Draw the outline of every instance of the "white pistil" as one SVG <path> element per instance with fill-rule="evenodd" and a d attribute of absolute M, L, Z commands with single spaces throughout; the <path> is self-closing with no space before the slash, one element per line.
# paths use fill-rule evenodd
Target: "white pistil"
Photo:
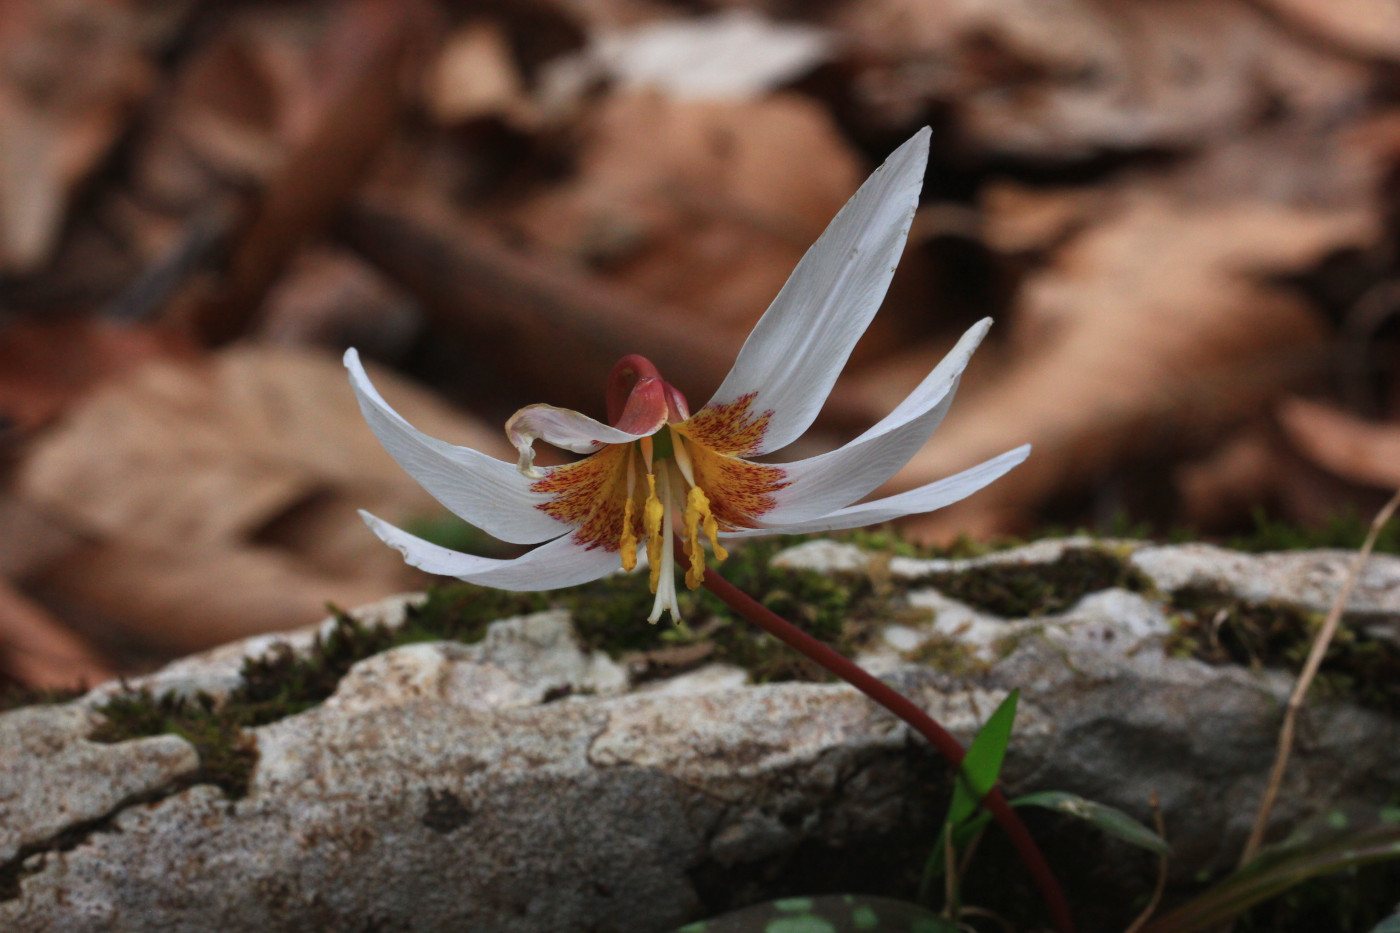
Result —
<path fill-rule="evenodd" d="M 669 611 L 676 622 L 681 621 L 674 578 L 674 536 L 673 517 L 674 505 L 671 501 L 669 471 L 663 468 L 658 471 L 658 495 L 664 510 L 660 567 L 660 572 L 653 609 L 647 620 L 652 623 L 658 622 L 663 611 Z"/>

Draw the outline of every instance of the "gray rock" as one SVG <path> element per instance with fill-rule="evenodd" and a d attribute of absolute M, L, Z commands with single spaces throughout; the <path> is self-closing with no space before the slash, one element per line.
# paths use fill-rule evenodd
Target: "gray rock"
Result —
<path fill-rule="evenodd" d="M 555 611 L 494 623 L 479 644 L 431 643 L 402 646 L 357 663 L 320 706 L 253 730 L 260 755 L 247 797 L 230 801 L 211 785 L 174 790 L 198 765 L 193 749 L 172 735 L 104 746 L 86 740 L 110 686 L 65 706 L 17 710 L 0 719 L 0 863 L 26 853 L 18 895 L 0 902 L 0 929 L 17 931 L 485 930 L 512 933 L 666 930 L 697 917 L 707 894 L 703 878 L 724 879 L 738 898 L 759 893 L 741 881 L 783 861 L 801 845 L 838 848 L 854 860 L 887 857 L 880 840 L 939 816 L 926 788 L 942 764 L 904 725 L 843 684 L 744 685 L 742 670 L 715 665 L 632 689 L 618 662 L 579 648 L 566 613 Z M 1163 648 L 1172 626 L 1160 600 L 1117 589 L 1093 593 L 1060 615 L 1000 620 L 926 588 L 915 590 L 864 660 L 966 742 L 1010 688 L 1024 695 L 1005 775 L 1010 790 L 1065 789 L 1144 816 L 1149 793 L 1160 795 L 1181 874 L 1229 865 L 1249 825 L 1269 766 L 1290 676 L 1171 657 Z M 1400 781 L 1400 728 L 1380 714 L 1339 702 L 1309 705 L 1278 813 L 1279 824 L 1294 823 L 1318 807 L 1361 800 Z M 1333 553 L 1251 556 L 1194 547 L 1137 549 L 1131 558 L 1164 592 L 1187 582 L 1215 582 L 1251 599 L 1287 599 L 1313 608 L 1325 603 L 1344 563 Z M 144 681 L 153 688 L 227 695 L 243 659 L 271 648 L 257 639 L 180 662 Z M 1071 542 L 1049 542 L 964 563 L 879 559 L 891 575 L 908 577 L 1010 561 L 1052 562 Z M 818 541 L 779 556 L 786 565 L 845 571 L 872 566 L 869 554 Z M 1395 607 L 1400 561 L 1379 557 L 1368 572 L 1362 605 L 1377 618 Z M 941 670 L 907 660 L 937 640 L 977 663 Z M 365 609 L 393 621 L 406 602 Z M 86 837 L 46 846 L 64 831 L 87 826 Z M 315 632 L 290 635 L 294 649 L 306 650 Z"/>
<path fill-rule="evenodd" d="M 1163 590 L 1173 590 L 1192 584 L 1214 584 L 1248 601 L 1278 600 L 1318 614 L 1328 612 L 1354 561 L 1355 553 L 1341 550 L 1244 554 L 1204 544 L 1167 547 L 1145 547 L 1135 551 L 1130 560 Z M 1347 615 L 1365 633 L 1400 646 L 1400 558 L 1390 555 L 1373 555 L 1359 576 L 1347 603 Z"/>
<path fill-rule="evenodd" d="M 63 706 L 24 708 L 0 717 L 0 823 L 0 863 L 15 858 L 24 846 L 32 846 L 70 827 L 102 818 L 129 802 L 159 791 L 181 776 L 193 773 L 199 764 L 195 749 L 179 737 L 164 735 L 116 745 L 99 744 L 85 739 L 98 720 L 96 715 L 76 703 Z"/>

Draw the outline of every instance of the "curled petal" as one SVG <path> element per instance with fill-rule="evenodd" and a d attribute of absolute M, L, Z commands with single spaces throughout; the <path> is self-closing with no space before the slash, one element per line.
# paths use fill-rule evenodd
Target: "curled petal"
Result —
<path fill-rule="evenodd" d="M 862 498 L 894 476 L 927 441 L 943 419 L 952 403 L 960 375 L 990 326 L 990 319 L 985 319 L 968 330 L 954 348 L 907 398 L 875 426 L 839 449 L 798 462 L 776 465 L 784 471 L 788 486 L 774 494 L 775 506 L 762 520 L 767 524 L 780 524 L 810 520 L 828 514 Z"/>
<path fill-rule="evenodd" d="M 510 543 L 533 544 L 559 535 L 570 529 L 540 509 L 549 501 L 549 496 L 532 491 L 529 483 L 519 475 L 515 466 L 467 447 L 454 446 L 416 430 L 384 401 L 370 381 L 354 348 L 345 351 L 344 361 L 361 410 L 373 434 L 401 467 L 451 512 L 492 535 Z"/>
<path fill-rule="evenodd" d="M 663 396 L 655 424 L 642 424 L 639 419 L 628 425 L 639 433 L 633 433 L 609 426 L 576 411 L 545 405 L 531 405 L 517 411 L 506 423 L 507 437 L 520 453 L 518 470 L 531 479 L 539 479 L 545 474 L 533 466 L 534 455 L 533 442 L 539 438 L 555 446 L 579 453 L 591 453 L 608 444 L 628 443 L 653 434 L 666 423 L 666 411 Z"/>
<path fill-rule="evenodd" d="M 749 537 L 763 535 L 809 533 L 853 528 L 895 520 L 906 516 L 934 511 L 967 497 L 994 481 L 1025 460 L 1030 451 L 1030 445 L 1024 445 L 953 476 L 906 492 L 841 509 L 822 517 L 804 521 L 768 524 L 761 528 L 722 533 L 721 537 Z"/>
<path fill-rule="evenodd" d="M 563 536 L 540 546 L 518 558 L 502 560 L 461 553 L 424 541 L 362 510 L 358 513 L 378 537 L 403 555 L 406 562 L 429 573 L 451 576 L 476 584 L 514 591 L 534 591 L 577 585 L 597 579 L 620 568 L 620 555 L 616 552 L 597 548 L 589 549 L 576 543 L 571 535 Z"/>
<path fill-rule="evenodd" d="M 746 448 L 732 450 L 739 455 L 756 455 L 779 449 L 799 437 L 815 418 L 856 343 L 883 300 L 906 239 L 917 204 L 927 160 L 930 131 L 925 127 L 895 152 L 859 189 L 805 255 L 746 341 L 733 368 L 706 407 L 729 406 L 744 398 L 753 417 L 771 416 L 759 438 Z"/>

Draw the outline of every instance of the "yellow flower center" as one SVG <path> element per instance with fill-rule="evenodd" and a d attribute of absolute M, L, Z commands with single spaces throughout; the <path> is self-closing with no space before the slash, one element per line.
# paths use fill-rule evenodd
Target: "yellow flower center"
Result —
<path fill-rule="evenodd" d="M 639 543 L 644 539 L 650 567 L 650 589 L 658 598 L 649 621 L 657 621 L 663 611 L 669 611 L 679 620 L 674 581 L 673 515 L 680 518 L 682 542 L 688 561 L 686 584 L 692 590 L 702 585 L 706 566 L 704 539 L 708 541 L 717 562 L 729 556 L 718 540 L 720 526 L 712 510 L 709 496 L 697 483 L 693 463 L 684 438 L 667 427 L 656 435 L 639 442 L 628 454 L 625 503 L 618 543 L 624 570 L 636 568 Z M 641 491 L 635 481 L 638 462 L 645 471 L 646 488 Z"/>
<path fill-rule="evenodd" d="M 705 568 L 704 551 L 699 539 L 699 533 L 701 526 L 709 540 L 717 562 L 721 562 L 727 558 L 727 552 L 718 542 L 718 524 L 711 512 L 708 498 L 700 486 L 692 486 L 688 494 L 684 520 L 685 531 L 684 538 L 686 550 L 690 563 L 686 578 L 688 587 L 693 590 L 703 583 Z"/>
<path fill-rule="evenodd" d="M 656 474 L 648 473 L 646 477 L 649 489 L 644 508 L 644 526 L 647 536 L 647 552 L 650 565 L 650 588 L 653 593 L 657 592 L 661 570 L 661 555 L 664 547 L 663 524 L 665 509 L 657 494 Z"/>

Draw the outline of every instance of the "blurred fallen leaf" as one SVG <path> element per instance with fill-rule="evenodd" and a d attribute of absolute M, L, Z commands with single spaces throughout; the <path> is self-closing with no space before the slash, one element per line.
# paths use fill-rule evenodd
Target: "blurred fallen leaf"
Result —
<path fill-rule="evenodd" d="M 1359 56 L 1396 60 L 1400 58 L 1400 7 L 1389 0 L 1259 0 L 1261 6 L 1286 20 L 1299 29 Z"/>
<path fill-rule="evenodd" d="M 102 320 L 72 316 L 52 321 L 15 320 L 0 326 L 0 416 L 19 431 L 29 431 L 43 425 L 89 389 L 151 360 L 189 355 L 190 350 L 180 336 L 144 327 L 131 327 Z"/>
<path fill-rule="evenodd" d="M 397 583 L 379 573 L 357 578 L 344 567 L 335 575 L 320 573 L 286 552 L 264 548 L 153 548 L 129 541 L 114 540 L 102 545 L 79 548 L 28 581 L 28 588 L 74 622 L 83 634 L 125 666 L 150 667 L 164 660 L 256 634 L 293 630 L 324 618 L 328 602 L 343 606 L 363 605 L 397 592 L 421 588 L 415 577 L 400 576 Z"/>
<path fill-rule="evenodd" d="M 6 579 L 0 576 L 0 673 L 30 687 L 42 689 L 63 689 L 82 685 L 91 686 L 109 679 L 115 674 L 87 645 L 40 606 L 12 587 Z"/>
<path fill-rule="evenodd" d="M 556 115 L 572 106 L 591 82 L 608 78 L 625 93 L 651 90 L 680 100 L 738 100 L 755 98 L 798 78 L 831 56 L 834 40 L 830 31 L 802 23 L 775 23 L 751 10 L 738 8 L 703 16 L 677 17 L 628 28 L 597 31 L 584 51 L 553 61 L 541 77 L 542 106 Z"/>
<path fill-rule="evenodd" d="M 1171 3 L 1105 3 L 1098 0 L 1068 0 L 983 3 L 972 0 L 865 0 L 836 6 L 830 22 L 862 49 L 862 79 L 856 87 L 865 105 L 861 119 L 892 125 L 909 121 L 934 104 L 952 108 L 970 145 L 978 151 L 1061 160 L 1088 157 L 1098 151 L 1185 147 L 1230 137 L 1253 123 L 1271 102 L 1290 113 L 1332 113 L 1349 102 L 1359 103 L 1369 94 L 1370 78 L 1364 66 L 1331 56 L 1290 34 L 1245 0 L 1183 0 Z"/>
<path fill-rule="evenodd" d="M 476 20 L 454 30 L 446 39 L 433 67 L 427 72 L 425 98 L 429 111 L 438 122 L 449 125 L 489 116 L 501 117 L 518 126 L 529 127 L 537 121 L 534 104 L 527 92 L 507 35 L 500 25 L 490 20 Z"/>
<path fill-rule="evenodd" d="M 355 602 L 412 585 L 416 576 L 364 529 L 354 510 L 363 507 L 403 521 L 441 509 L 404 475 L 365 428 L 339 362 L 329 354 L 250 347 L 235 348 L 205 361 L 152 363 L 102 387 L 72 407 L 62 421 L 34 442 L 17 470 L 15 493 L 30 507 L 76 533 L 86 542 L 31 570 L 30 580 L 63 599 L 75 618 L 97 614 L 113 636 L 183 650 L 229 637 L 313 622 L 328 598 Z M 373 375 L 396 407 L 425 432 L 510 458 L 503 434 L 454 413 L 430 395 L 380 370 Z"/>
<path fill-rule="evenodd" d="M 0 270 L 13 274 L 31 273 L 48 259 L 62 226 L 69 198 L 115 143 L 134 107 L 153 89 L 155 73 L 145 44 L 155 38 L 142 32 L 144 12 L 134 4 L 18 1 L 0 9 L 0 160 Z"/>
<path fill-rule="evenodd" d="M 1285 400 L 1279 410 L 1279 419 L 1289 437 L 1303 454 L 1330 472 L 1355 483 L 1390 490 L 1400 488 L 1400 423 L 1368 421 L 1338 409 L 1299 398 Z"/>
<path fill-rule="evenodd" d="M 963 504 L 930 516 L 913 526 L 922 536 L 937 537 L 1010 531 L 1053 491 L 1085 485 L 1103 470 L 1131 458 L 1207 444 L 1317 368 L 1325 341 L 1320 319 L 1303 301 L 1268 283 L 1268 276 L 1306 268 L 1336 250 L 1374 242 L 1377 221 L 1365 210 L 1311 210 L 1251 202 L 1199 205 L 1136 189 L 1125 194 L 1117 210 L 1060 248 L 1050 267 L 1027 278 L 1010 335 L 1012 354 L 1006 371 L 958 403 L 933 442 L 896 478 L 895 489 L 934 481 L 1019 442 L 1032 442 L 1032 457 L 1011 476 Z"/>
<path fill-rule="evenodd" d="M 743 336 L 766 307 L 807 248 L 859 184 L 862 165 L 825 112 L 805 98 L 781 94 L 743 102 L 681 102 L 656 94 L 619 92 L 603 102 L 579 148 L 575 172 L 559 184 L 545 187 L 505 213 L 501 220 L 528 236 L 535 247 L 565 263 L 591 262 L 610 279 L 666 306 L 687 310 L 706 324 Z"/>

